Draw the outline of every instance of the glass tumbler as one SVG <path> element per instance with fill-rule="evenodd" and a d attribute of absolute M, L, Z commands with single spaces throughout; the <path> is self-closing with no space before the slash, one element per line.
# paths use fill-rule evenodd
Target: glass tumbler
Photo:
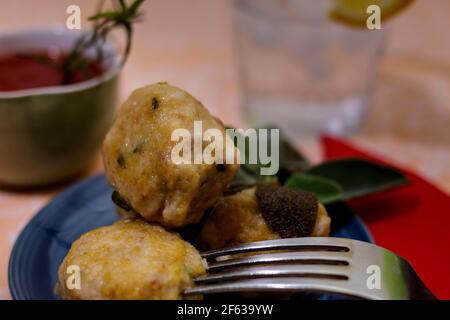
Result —
<path fill-rule="evenodd" d="M 234 0 L 235 32 L 245 116 L 251 126 L 261 126 L 274 125 L 280 128 L 285 135 L 294 138 L 315 138 L 324 133 L 347 135 L 356 133 L 360 128 L 381 51 L 382 31 L 358 29 L 338 24 L 327 17 L 334 0 Z"/>

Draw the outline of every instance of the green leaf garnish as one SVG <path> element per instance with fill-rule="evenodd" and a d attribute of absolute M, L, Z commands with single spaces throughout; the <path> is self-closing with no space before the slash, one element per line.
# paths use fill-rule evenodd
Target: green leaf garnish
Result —
<path fill-rule="evenodd" d="M 303 173 L 295 173 L 286 181 L 285 186 L 301 190 L 315 193 L 320 203 L 325 204 L 325 205 L 334 202 L 342 200 L 344 196 L 342 190 L 341 186 L 333 180 L 322 177 L 315 175 Z"/>
<path fill-rule="evenodd" d="M 127 11 L 130 16 L 136 16 L 137 12 L 137 11 L 139 7 L 145 0 L 135 0 L 130 6 Z"/>
<path fill-rule="evenodd" d="M 227 192 L 233 193 L 262 182 L 274 182 L 285 186 L 315 193 L 321 203 L 326 204 L 347 200 L 386 190 L 407 184 L 408 180 L 402 173 L 394 169 L 371 161 L 355 158 L 351 158 L 327 161 L 315 166 L 311 166 L 306 158 L 280 134 L 280 168 L 276 176 L 268 176 L 260 175 L 261 164 L 241 164 L 240 169 L 234 178 Z M 249 159 L 248 138 L 245 150 L 247 159 Z"/>
<path fill-rule="evenodd" d="M 257 164 L 250 164 L 248 161 L 249 157 L 249 141 L 248 136 L 245 140 L 245 150 L 241 150 L 241 152 L 245 152 L 245 158 L 247 162 L 243 164 L 241 164 L 240 169 L 231 183 L 231 189 L 241 189 L 245 186 L 250 186 L 260 182 L 283 182 L 294 172 L 304 170 L 310 166 L 308 160 L 280 134 L 279 148 L 280 147 L 279 171 L 276 176 L 260 175 L 262 165 L 259 161 L 259 158 Z M 269 149 L 271 144 L 270 135 L 268 135 L 266 143 Z M 259 146 L 259 135 L 257 135 L 257 142 Z M 268 126 L 267 129 L 273 129 L 273 126 Z M 256 132 L 263 128 L 258 128 Z M 236 146 L 236 141 L 234 141 Z"/>
<path fill-rule="evenodd" d="M 333 160 L 324 162 L 305 171 L 305 173 L 325 178 L 333 181 L 341 187 L 342 191 L 342 200 L 347 200 L 386 190 L 407 184 L 408 180 L 404 174 L 392 168 L 370 161 L 357 158 L 348 158 L 344 159 Z"/>
<path fill-rule="evenodd" d="M 101 46 L 106 40 L 108 35 L 117 28 L 122 28 L 126 34 L 126 45 L 124 54 L 121 65 L 124 65 L 130 53 L 133 30 L 133 24 L 141 15 L 138 9 L 145 0 L 134 0 L 130 6 L 127 5 L 125 0 L 119 0 L 120 7 L 119 10 L 102 12 L 100 7 L 99 12 L 87 19 L 94 22 L 94 27 L 90 33 L 79 38 L 74 46 L 62 63 L 63 79 L 63 85 L 68 83 L 75 70 L 89 71 L 86 65 L 86 52 L 90 49 L 94 49 L 97 54 L 96 60 L 101 65 L 103 57 Z"/>
<path fill-rule="evenodd" d="M 280 140 L 280 167 L 291 172 L 299 171 L 307 169 L 310 165 L 309 161 L 308 161 L 304 155 L 300 153 L 297 149 L 292 146 L 289 141 L 285 139 L 281 135 Z"/>
<path fill-rule="evenodd" d="M 89 21 L 92 21 L 100 19 L 114 19 L 118 17 L 118 13 L 114 11 L 110 12 L 105 12 L 99 13 L 93 16 L 89 17 L 88 18 Z"/>

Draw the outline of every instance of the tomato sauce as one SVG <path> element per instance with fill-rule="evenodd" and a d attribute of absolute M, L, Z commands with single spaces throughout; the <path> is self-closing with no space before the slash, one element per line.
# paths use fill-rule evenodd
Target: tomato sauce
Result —
<path fill-rule="evenodd" d="M 14 91 L 28 89 L 79 83 L 97 77 L 103 73 L 102 67 L 95 61 L 86 60 L 86 66 L 82 69 L 73 71 L 65 79 L 62 65 L 65 55 L 60 55 L 56 57 L 52 57 L 48 52 L 35 52 L 27 54 L 12 54 L 0 56 L 0 91 Z"/>

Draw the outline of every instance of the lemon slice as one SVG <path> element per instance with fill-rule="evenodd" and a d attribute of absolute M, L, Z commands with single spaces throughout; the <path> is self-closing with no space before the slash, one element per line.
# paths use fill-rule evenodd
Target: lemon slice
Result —
<path fill-rule="evenodd" d="M 334 6 L 329 14 L 330 18 L 336 21 L 347 25 L 364 28 L 366 27 L 366 22 L 369 15 L 367 12 L 367 8 L 371 5 L 376 5 L 380 7 L 381 11 L 381 20 L 384 22 L 401 11 L 413 2 L 415 0 L 335 0 Z"/>

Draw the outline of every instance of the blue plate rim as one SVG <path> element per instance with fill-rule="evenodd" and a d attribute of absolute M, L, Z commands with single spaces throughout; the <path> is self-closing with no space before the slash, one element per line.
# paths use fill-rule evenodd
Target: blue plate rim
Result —
<path fill-rule="evenodd" d="M 367 226 L 361 218 L 355 213 L 354 216 L 355 221 L 357 221 L 357 222 L 366 235 L 368 241 L 367 242 L 374 244 L 376 244 L 375 240 L 373 235 Z"/>
<path fill-rule="evenodd" d="M 8 288 L 11 296 L 13 300 L 22 300 L 17 292 L 15 285 L 11 285 L 15 282 L 13 276 L 15 261 L 17 258 L 19 250 L 18 248 L 25 243 L 24 238 L 28 234 L 27 230 L 31 228 L 40 216 L 42 214 L 58 199 L 77 190 L 82 189 L 87 185 L 100 178 L 104 176 L 104 173 L 100 173 L 84 179 L 62 191 L 53 196 L 42 208 L 37 211 L 21 230 L 18 237 L 15 240 L 13 247 L 12 247 L 8 263 Z"/>

